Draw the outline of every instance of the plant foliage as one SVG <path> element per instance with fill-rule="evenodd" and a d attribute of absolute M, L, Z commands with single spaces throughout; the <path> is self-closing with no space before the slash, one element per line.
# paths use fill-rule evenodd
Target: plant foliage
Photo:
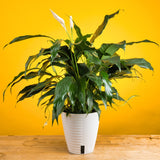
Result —
<path fill-rule="evenodd" d="M 143 58 L 122 59 L 117 51 L 121 49 L 125 50 L 126 46 L 136 43 L 148 42 L 157 44 L 154 41 L 146 40 L 135 42 L 128 42 L 124 41 L 117 43 L 104 43 L 98 48 L 94 48 L 93 43 L 97 37 L 101 35 L 109 20 L 119 13 L 118 11 L 110 15 L 105 15 L 104 20 L 100 26 L 97 29 L 93 35 L 91 34 L 83 35 L 80 29 L 76 23 L 74 23 L 74 29 L 78 37 L 74 41 L 72 33 L 67 40 L 56 39 L 55 41 L 52 37 L 44 35 L 29 35 L 17 37 L 7 44 L 5 47 L 10 44 L 30 38 L 41 37 L 49 38 L 51 43 L 51 47 L 40 49 L 39 53 L 29 57 L 25 65 L 25 70 L 21 72 L 16 76 L 13 79 L 8 85 L 4 92 L 4 97 L 7 88 L 13 89 L 12 87 L 23 80 L 28 80 L 37 78 L 37 83 L 26 86 L 19 91 L 18 98 L 18 102 L 35 95 L 39 93 L 38 105 L 42 104 L 45 108 L 45 113 L 51 105 L 52 109 L 52 123 L 56 120 L 58 124 L 58 116 L 64 111 L 68 113 L 87 113 L 96 112 L 100 115 L 101 110 L 98 102 L 102 101 L 105 107 L 110 106 L 115 103 L 115 100 L 127 102 L 119 94 L 112 84 L 112 79 L 127 78 L 134 78 L 139 76 L 133 76 L 134 66 L 136 65 L 142 68 L 153 70 L 153 68 L 150 63 Z M 63 73 L 55 71 L 59 67 L 64 71 Z M 71 29 L 71 34 L 73 31 L 71 27 Z"/>

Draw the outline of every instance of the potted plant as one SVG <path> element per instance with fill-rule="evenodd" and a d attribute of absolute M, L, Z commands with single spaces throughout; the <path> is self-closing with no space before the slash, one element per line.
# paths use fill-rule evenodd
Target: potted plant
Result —
<path fill-rule="evenodd" d="M 89 34 L 83 35 L 80 29 L 70 16 L 70 26 L 71 32 L 69 33 L 66 28 L 64 20 L 57 15 L 51 10 L 52 13 L 55 19 L 59 21 L 65 30 L 68 36 L 68 39 L 55 39 L 49 36 L 43 35 L 28 35 L 17 37 L 3 47 L 5 47 L 10 44 L 31 38 L 40 37 L 44 37 L 49 39 L 51 44 L 49 48 L 43 48 L 36 54 L 29 57 L 25 65 L 25 70 L 19 73 L 8 85 L 4 92 L 4 96 L 7 89 L 9 86 L 11 88 L 22 80 L 29 80 L 34 78 L 38 78 L 36 83 L 24 87 L 18 94 L 19 97 L 17 102 L 19 102 L 34 95 L 39 94 L 38 105 L 42 104 L 45 108 L 45 113 L 50 106 L 52 107 L 52 125 L 56 119 L 57 123 L 59 115 L 62 114 L 62 118 L 65 135 L 69 152 L 77 154 L 84 154 L 93 152 L 96 140 L 101 110 L 99 105 L 102 101 L 105 107 L 110 106 L 116 102 L 114 101 L 120 101 L 127 102 L 119 94 L 116 88 L 112 86 L 112 80 L 123 78 L 139 78 L 139 76 L 133 74 L 134 66 L 137 65 L 142 68 L 153 70 L 151 64 L 143 58 L 121 59 L 120 55 L 117 53 L 119 49 L 125 50 L 125 46 L 137 43 L 148 42 L 158 44 L 146 39 L 146 40 L 135 42 L 130 42 L 122 41 L 118 43 L 104 43 L 98 48 L 94 47 L 94 42 L 97 37 L 101 35 L 109 20 L 119 13 L 119 10 L 111 15 L 105 15 L 104 20 L 102 23 L 93 34 Z M 64 72 L 57 72 L 56 68 L 62 68 Z M 75 39 L 73 36 L 73 31 L 75 31 L 77 36 Z"/>

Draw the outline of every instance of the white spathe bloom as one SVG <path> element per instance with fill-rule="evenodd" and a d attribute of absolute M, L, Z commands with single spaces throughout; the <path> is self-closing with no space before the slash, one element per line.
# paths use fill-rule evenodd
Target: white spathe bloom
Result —
<path fill-rule="evenodd" d="M 48 122 L 45 122 L 43 126 L 43 129 L 47 124 L 48 126 Z"/>
<path fill-rule="evenodd" d="M 54 12 L 50 9 L 51 12 L 54 17 L 62 26 L 66 31 L 65 21 Z"/>
<path fill-rule="evenodd" d="M 70 28 L 73 29 L 73 23 L 72 16 L 70 16 Z"/>

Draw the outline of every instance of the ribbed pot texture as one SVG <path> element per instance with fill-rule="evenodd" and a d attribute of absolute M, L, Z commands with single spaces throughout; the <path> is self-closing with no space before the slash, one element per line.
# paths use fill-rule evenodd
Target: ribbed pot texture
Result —
<path fill-rule="evenodd" d="M 86 114 L 69 114 L 67 117 L 65 112 L 63 112 L 62 115 L 62 120 L 65 137 L 68 149 L 69 152 L 75 154 L 85 154 L 93 152 L 95 145 L 99 124 L 99 118 L 97 112 Z"/>

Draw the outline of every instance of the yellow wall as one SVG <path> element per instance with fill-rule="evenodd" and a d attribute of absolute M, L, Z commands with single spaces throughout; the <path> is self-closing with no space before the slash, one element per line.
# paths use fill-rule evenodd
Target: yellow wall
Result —
<path fill-rule="evenodd" d="M 25 1 L 21 0 L 2 0 L 0 7 L 0 15 L 1 19 L 0 32 L 0 99 L 0 135 L 42 135 L 63 134 L 61 119 L 58 127 L 56 124 L 51 128 L 51 123 L 44 128 L 42 127 L 44 122 L 43 111 L 41 108 L 36 107 L 37 97 L 20 103 L 15 107 L 16 95 L 21 86 L 22 88 L 22 83 L 13 89 L 12 97 L 7 91 L 7 97 L 5 103 L 2 102 L 2 92 L 8 83 L 12 80 L 13 76 L 23 70 L 25 62 L 28 56 L 37 53 L 40 48 L 47 45 L 46 39 L 34 39 L 18 43 L 10 46 L 4 50 L 2 48 L 5 44 L 15 37 L 20 35 L 31 34 L 45 34 L 50 35 L 56 38 L 66 37 L 64 30 L 56 20 L 52 16 L 49 10 L 50 8 L 66 20 L 68 20 L 68 15 L 72 15 L 74 19 L 81 28 L 83 33 L 93 33 L 97 27 L 102 21 L 105 14 L 109 14 L 114 12 L 119 9 L 124 9 L 120 14 L 110 21 L 108 26 L 101 37 L 98 38 L 95 44 L 98 47 L 103 42 L 118 42 L 122 40 L 132 41 L 142 40 L 147 38 L 160 43 L 160 8 L 159 10 L 160 0 L 108 0 L 83 0 L 79 1 L 71 0 L 29 0 Z M 160 50 L 157 46 L 150 44 L 139 44 L 127 48 L 125 53 L 120 53 L 126 58 L 143 57 L 152 63 L 155 70 L 154 72 L 140 69 L 143 72 L 144 80 L 120 80 L 119 83 L 114 82 L 114 85 L 118 87 L 122 96 L 126 98 L 130 97 L 132 95 L 140 95 L 130 101 L 132 108 L 130 108 L 126 105 L 117 107 L 117 111 L 110 109 L 106 111 L 102 108 L 102 112 L 100 122 L 99 134 L 160 134 L 160 93 L 159 95 L 160 87 L 159 83 L 160 79 L 160 68 L 159 64 L 160 54 Z"/>

